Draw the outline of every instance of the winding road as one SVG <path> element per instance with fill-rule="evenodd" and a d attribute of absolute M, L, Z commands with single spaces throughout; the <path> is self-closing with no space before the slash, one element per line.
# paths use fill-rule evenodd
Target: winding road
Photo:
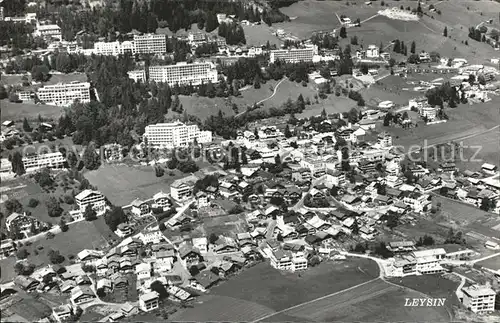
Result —
<path fill-rule="evenodd" d="M 254 104 L 257 105 L 258 105 L 274 97 L 274 96 L 277 92 L 277 90 L 279 86 L 283 81 L 287 79 L 287 77 L 285 77 L 279 81 L 274 87 L 273 92 L 270 96 L 259 101 Z M 238 117 L 248 112 L 248 110 L 245 110 L 235 115 L 235 117 Z"/>

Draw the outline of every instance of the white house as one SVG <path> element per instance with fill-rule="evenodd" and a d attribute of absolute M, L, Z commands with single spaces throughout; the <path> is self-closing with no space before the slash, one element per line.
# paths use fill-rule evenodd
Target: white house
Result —
<path fill-rule="evenodd" d="M 159 306 L 159 296 L 157 292 L 155 291 L 151 291 L 149 292 L 139 296 L 139 306 L 142 311 L 147 312 L 151 311 L 158 308 Z"/>

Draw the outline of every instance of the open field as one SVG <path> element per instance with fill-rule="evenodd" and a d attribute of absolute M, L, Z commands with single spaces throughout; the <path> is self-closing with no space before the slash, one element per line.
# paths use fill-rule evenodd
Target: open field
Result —
<path fill-rule="evenodd" d="M 483 261 L 476 263 L 479 265 L 483 267 L 488 268 L 494 270 L 500 270 L 500 256 L 496 256 Z"/>
<path fill-rule="evenodd" d="M 340 24 L 335 14 L 336 12 L 339 16 L 344 13 L 353 20 L 359 18 L 363 20 L 375 14 L 379 9 L 378 5 L 368 6 L 362 2 L 353 6 L 346 5 L 345 2 L 327 1 L 309 1 L 301 1 L 280 9 L 284 13 L 294 19 L 290 22 L 273 24 L 272 28 L 279 28 L 300 38 L 307 38 L 311 36 L 313 32 L 323 30 L 331 31 L 340 28 Z"/>
<path fill-rule="evenodd" d="M 441 208 L 438 215 L 444 217 L 444 222 L 450 222 L 455 223 L 459 225 L 465 226 L 473 222 L 488 219 L 489 213 L 483 211 L 478 208 L 461 203 L 457 201 L 451 200 L 438 195 L 433 195 L 433 205 L 438 205 L 436 204 L 440 202 Z"/>
<path fill-rule="evenodd" d="M 500 134 L 498 127 L 497 129 L 487 133 L 469 139 L 463 140 L 464 152 L 463 152 L 465 163 L 461 162 L 459 163 L 458 167 L 476 171 L 480 171 L 482 164 L 487 163 L 493 164 L 500 167 L 500 152 L 499 150 Z"/>
<path fill-rule="evenodd" d="M 89 180 L 91 184 L 95 186 L 115 205 L 123 206 L 129 204 L 137 198 L 142 199 L 150 199 L 155 194 L 161 191 L 168 193 L 170 192 L 170 184 L 175 180 L 187 176 L 174 169 L 175 176 L 168 176 L 169 170 L 166 171 L 164 177 L 156 177 L 153 167 L 149 166 L 144 166 L 130 167 L 123 164 L 107 164 L 100 167 L 98 170 L 86 172 L 85 177 Z"/>
<path fill-rule="evenodd" d="M 439 308 L 409 307 L 404 306 L 405 298 L 418 298 L 420 294 L 412 291 L 406 290 L 387 283 L 382 280 L 378 279 L 362 286 L 307 304 L 294 308 L 283 313 L 264 320 L 268 322 L 285 321 L 285 314 L 287 319 L 292 317 L 297 321 L 332 322 L 384 322 L 388 321 L 395 322 L 414 322 L 418 321 L 439 322 L 447 322 L 449 317 L 445 309 Z M 386 305 L 391 303 L 391 307 Z"/>
<path fill-rule="evenodd" d="M 460 303 L 455 294 L 455 291 L 459 284 L 460 283 L 447 279 L 440 275 L 426 275 L 424 276 L 411 276 L 400 278 L 395 278 L 390 280 L 391 282 L 400 286 L 407 287 L 413 290 L 427 295 L 432 298 L 446 298 L 445 307 L 451 314 L 454 306 L 459 306 Z"/>
<path fill-rule="evenodd" d="M 227 216 L 211 217 L 207 217 L 203 218 L 203 226 L 204 236 L 208 236 L 213 233 L 217 235 L 242 232 L 246 231 L 247 227 L 244 216 L 240 215 L 225 215 Z"/>
<path fill-rule="evenodd" d="M 275 45 L 279 47 L 281 43 L 280 39 L 277 36 L 273 35 L 273 28 L 269 28 L 265 23 L 260 25 L 250 26 L 243 25 L 246 40 L 246 44 L 250 46 L 257 46 L 266 45 L 267 41 L 271 45 Z"/>
<path fill-rule="evenodd" d="M 97 220 L 90 222 L 84 221 L 69 225 L 69 230 L 55 235 L 53 239 L 42 239 L 33 243 L 26 248 L 30 254 L 28 257 L 28 261 L 38 266 L 51 263 L 47 254 L 50 249 L 57 250 L 66 258 L 64 264 L 70 264 L 68 257 L 70 255 L 75 256 L 84 249 L 103 249 L 113 240 L 118 238 L 106 225 L 103 217 L 99 217 Z M 38 250 L 38 255 L 36 255 L 35 250 Z M 41 245 L 44 249 L 39 249 Z"/>
<path fill-rule="evenodd" d="M 54 141 L 45 140 L 43 143 L 36 141 L 29 144 L 25 143 L 24 145 L 20 146 L 14 146 L 14 148 L 10 150 L 5 150 L 0 153 L 1 158 L 7 158 L 9 154 L 13 154 L 15 151 L 19 151 L 21 154 L 30 153 L 41 153 L 45 150 L 52 150 L 54 151 L 64 147 L 68 151 L 74 151 L 75 148 L 77 152 L 81 152 L 83 146 L 79 145 L 75 145 L 72 141 L 71 136 L 67 136 L 62 139 L 54 138 Z M 32 122 L 31 127 L 36 126 Z"/>
<path fill-rule="evenodd" d="M 363 22 L 360 27 L 347 29 L 348 39 L 341 41 L 342 45 L 346 44 L 351 36 L 356 35 L 361 43 L 365 45 L 372 44 L 386 44 L 395 39 L 399 39 L 408 44 L 416 40 L 417 51 L 424 49 L 429 52 L 434 50 L 447 57 L 461 57 L 477 63 L 482 62 L 497 55 L 492 47 L 469 39 L 469 47 L 461 42 L 468 39 L 468 28 L 490 18 L 495 20 L 494 27 L 499 23 L 496 15 L 500 9 L 500 4 L 489 1 L 459 1 L 460 5 L 445 1 L 436 6 L 443 14 L 429 13 L 430 16 L 423 16 L 419 22 L 409 22 L 394 20 L 381 16 L 373 17 L 381 8 L 381 2 L 373 2 L 371 6 L 365 5 L 362 1 L 345 3 L 338 1 L 311 1 L 307 0 L 295 3 L 280 10 L 292 18 L 291 22 L 273 24 L 272 28 L 280 28 L 300 38 L 308 38 L 315 32 L 320 30 L 329 31 L 340 28 L 340 24 L 336 16 L 345 15 L 355 21 L 358 17 Z M 417 1 L 384 1 L 391 7 L 407 7 L 416 8 Z M 449 38 L 444 38 L 442 34 L 445 26 L 447 26 Z M 423 4 L 424 12 L 428 12 L 427 6 Z"/>
<path fill-rule="evenodd" d="M 170 318 L 175 321 L 250 321 L 283 309 L 362 283 L 374 278 L 378 275 L 378 269 L 375 263 L 368 260 L 361 260 L 358 259 L 334 263 L 328 262 L 302 273 L 300 277 L 296 274 L 283 272 L 274 269 L 266 263 L 262 263 L 246 270 L 239 275 L 211 289 L 209 300 L 192 308 L 177 313 Z"/>
<path fill-rule="evenodd" d="M 50 78 L 47 82 L 44 82 L 44 85 L 50 85 L 60 83 L 67 83 L 75 81 L 81 82 L 85 82 L 87 81 L 87 77 L 85 73 L 71 73 L 69 74 L 52 74 Z"/>
<path fill-rule="evenodd" d="M 5 258 L 0 260 L 0 283 L 3 283 L 8 282 L 14 280 L 17 275 L 14 270 L 14 266 L 16 262 L 16 258 L 12 256 L 11 257 Z"/>
<path fill-rule="evenodd" d="M 56 106 L 43 104 L 25 103 L 14 103 L 5 99 L 0 101 L 1 111 L 1 121 L 9 120 L 16 121 L 22 121 L 25 116 L 29 120 L 37 119 L 39 114 L 46 119 L 55 119 L 60 117 L 64 109 L 63 107 Z"/>

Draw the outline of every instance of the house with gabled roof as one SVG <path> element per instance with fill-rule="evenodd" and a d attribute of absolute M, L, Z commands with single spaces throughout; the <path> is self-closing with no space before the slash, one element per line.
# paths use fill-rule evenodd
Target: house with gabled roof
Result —
<path fill-rule="evenodd" d="M 150 206 L 147 202 L 140 199 L 135 199 L 131 204 L 131 211 L 135 216 L 140 217 L 151 215 L 151 210 Z"/>
<path fill-rule="evenodd" d="M 153 196 L 153 200 L 154 202 L 152 206 L 154 208 L 158 208 L 164 210 L 162 211 L 167 211 L 172 205 L 172 203 L 170 199 L 170 195 L 161 191 L 160 191 Z"/>
<path fill-rule="evenodd" d="M 93 190 L 87 189 L 81 192 L 75 196 L 75 201 L 81 213 L 85 212 L 86 207 L 90 205 L 92 209 L 96 211 L 97 215 L 101 215 L 105 213 L 106 209 L 106 198 L 101 192 Z"/>
<path fill-rule="evenodd" d="M 71 292 L 71 301 L 74 306 L 77 306 L 94 300 L 96 297 L 90 287 L 86 286 L 76 286 Z"/>

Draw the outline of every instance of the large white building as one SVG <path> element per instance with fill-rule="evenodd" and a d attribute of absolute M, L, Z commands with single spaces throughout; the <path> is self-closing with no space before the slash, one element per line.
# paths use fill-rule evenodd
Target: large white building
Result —
<path fill-rule="evenodd" d="M 210 143 L 212 140 L 212 133 L 209 131 L 201 131 L 197 125 L 186 125 L 179 121 L 169 123 L 162 123 L 146 126 L 144 135 L 144 139 L 147 140 L 148 146 L 152 147 L 173 148 L 186 146 L 191 143 L 196 139 L 198 143 Z"/>
<path fill-rule="evenodd" d="M 61 83 L 52 85 L 48 85 L 38 89 L 37 94 L 39 100 L 43 102 L 48 104 L 52 104 L 60 106 L 67 106 L 72 104 L 75 100 L 79 100 L 80 102 L 85 103 L 90 102 L 90 83 L 86 82 L 80 82 L 76 81 L 69 83 Z"/>
<path fill-rule="evenodd" d="M 163 54 L 167 52 L 166 45 L 166 35 L 154 34 L 146 34 L 144 35 L 134 35 L 135 53 L 142 54 L 140 53 L 159 54 Z"/>
<path fill-rule="evenodd" d="M 288 63 L 307 62 L 313 62 L 313 57 L 317 51 L 314 47 L 306 47 L 308 48 L 302 48 L 298 49 L 294 48 L 292 49 L 284 49 L 274 50 L 270 51 L 270 62 L 273 63 L 279 60 L 284 61 Z"/>
<path fill-rule="evenodd" d="M 118 40 L 114 42 L 98 42 L 94 43 L 94 49 L 93 53 L 97 55 L 112 55 L 116 56 L 122 54 L 122 55 L 127 53 L 131 54 L 135 54 L 136 50 L 134 42 L 130 41 L 125 41 L 120 43 Z"/>
<path fill-rule="evenodd" d="M 58 25 L 53 24 L 43 25 L 37 24 L 36 27 L 35 31 L 33 32 L 33 36 L 37 37 L 52 38 L 58 39 L 60 41 L 62 40 L 61 29 Z"/>
<path fill-rule="evenodd" d="M 463 303 L 465 307 L 469 309 L 475 313 L 482 313 L 493 312 L 495 308 L 495 300 L 496 294 L 494 290 L 489 287 L 485 286 L 474 285 L 462 288 L 463 298 Z"/>
<path fill-rule="evenodd" d="M 23 164 L 26 171 L 31 171 L 40 169 L 45 168 L 59 168 L 63 167 L 66 160 L 61 152 L 53 152 L 55 153 L 39 154 L 30 155 L 22 157 Z"/>
<path fill-rule="evenodd" d="M 75 196 L 76 203 L 78 206 L 81 213 L 85 212 L 87 206 L 91 206 L 96 212 L 99 215 L 104 213 L 106 208 L 106 203 L 104 195 L 98 191 L 94 191 L 89 189 L 86 189 Z"/>
<path fill-rule="evenodd" d="M 214 64 L 210 62 L 196 63 L 189 64 L 185 62 L 180 62 L 174 65 L 150 66 L 149 69 L 149 78 L 154 81 L 168 83 L 169 85 L 182 84 L 186 84 L 199 85 L 203 83 L 217 83 L 218 79 L 217 75 L 217 71 Z"/>
<path fill-rule="evenodd" d="M 379 48 L 375 45 L 369 45 L 366 51 L 366 57 L 369 58 L 378 58 L 379 56 Z"/>

